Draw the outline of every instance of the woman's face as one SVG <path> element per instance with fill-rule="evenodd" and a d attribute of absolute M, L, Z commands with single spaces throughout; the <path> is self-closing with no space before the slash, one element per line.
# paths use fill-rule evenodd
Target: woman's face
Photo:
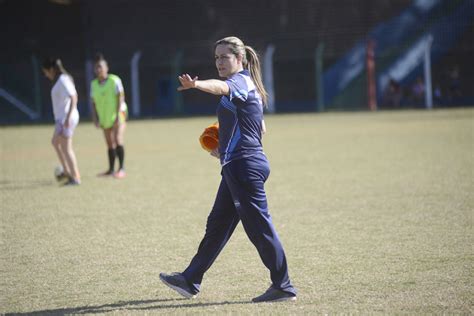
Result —
<path fill-rule="evenodd" d="M 217 70 L 220 77 L 227 78 L 243 69 L 242 64 L 242 56 L 237 56 L 232 53 L 227 44 L 221 44 L 216 46 L 215 51 L 215 61 Z"/>
<path fill-rule="evenodd" d="M 95 68 L 94 68 L 96 76 L 101 80 L 106 78 L 108 74 L 108 66 L 106 62 L 102 60 L 95 64 Z"/>
<path fill-rule="evenodd" d="M 47 79 L 48 78 L 51 81 L 53 81 L 55 77 L 55 72 L 54 68 L 48 68 L 50 69 L 45 68 L 42 68 L 43 73 Z"/>

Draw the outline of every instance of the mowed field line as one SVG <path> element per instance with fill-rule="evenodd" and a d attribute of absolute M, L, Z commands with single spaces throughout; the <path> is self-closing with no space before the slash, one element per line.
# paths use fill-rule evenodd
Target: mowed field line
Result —
<path fill-rule="evenodd" d="M 59 187 L 52 173 L 57 162 L 50 140 L 54 125 L 0 127 L 0 313 L 118 313 L 279 314 L 364 313 L 474 313 L 473 236 L 474 178 L 474 109 L 451 110 L 274 115 L 266 117 L 267 131 L 263 145 L 271 166 L 271 174 L 266 186 L 271 214 L 286 250 L 292 281 L 299 291 L 297 303 L 251 304 L 249 300 L 269 287 L 269 275 L 240 225 L 223 251 L 206 275 L 198 299 L 184 300 L 159 282 L 158 272 L 182 271 L 192 258 L 204 233 L 206 219 L 212 205 L 220 179 L 220 163 L 200 148 L 197 137 L 215 117 L 129 121 L 125 142 L 127 178 L 120 180 L 99 178 L 95 175 L 107 168 L 106 148 L 102 133 L 90 123 L 80 123 L 74 139 L 83 185 L 73 188 Z"/>

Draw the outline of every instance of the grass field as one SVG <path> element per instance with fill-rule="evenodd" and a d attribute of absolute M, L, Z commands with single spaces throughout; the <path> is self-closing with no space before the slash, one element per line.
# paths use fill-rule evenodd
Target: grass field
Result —
<path fill-rule="evenodd" d="M 248 301 L 269 287 L 269 275 L 240 225 L 222 253 L 206 275 L 199 298 L 192 300 L 183 300 L 159 281 L 158 272 L 182 271 L 189 263 L 203 235 L 207 216 L 214 199 L 220 177 L 219 163 L 200 148 L 196 137 L 215 118 L 172 119 L 130 122 L 126 136 L 126 163 L 128 178 L 121 180 L 97 178 L 96 174 L 106 169 L 106 149 L 101 132 L 88 123 L 80 124 L 76 132 L 75 145 L 83 181 L 80 187 L 59 187 L 52 177 L 56 159 L 50 143 L 53 126 L 0 127 L 0 178 L 1 209 L 0 268 L 0 313 L 112 313 L 268 314 L 377 313 L 474 313 L 473 235 L 474 175 L 474 109 L 365 113 L 340 113 L 268 116 L 264 147 L 273 170 L 266 187 L 271 213 L 287 253 L 291 279 L 300 292 L 297 303 L 252 304 Z"/>

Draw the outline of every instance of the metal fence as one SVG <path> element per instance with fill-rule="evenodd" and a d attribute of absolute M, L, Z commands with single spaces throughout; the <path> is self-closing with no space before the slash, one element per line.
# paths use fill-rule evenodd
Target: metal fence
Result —
<path fill-rule="evenodd" d="M 111 72 L 122 77 L 131 114 L 141 116 L 191 115 L 215 113 L 215 97 L 193 91 L 177 94 L 177 73 L 186 72 L 205 78 L 216 78 L 213 60 L 213 44 L 215 40 L 228 35 L 237 35 L 259 52 L 262 58 L 267 86 L 273 91 L 275 112 L 368 109 L 366 58 L 365 48 L 368 40 L 375 40 L 375 68 L 378 108 L 423 107 L 425 102 L 414 97 L 414 88 L 423 74 L 423 61 L 418 56 L 410 57 L 416 64 L 402 77 L 395 66 L 416 47 L 418 41 L 430 34 L 434 36 L 432 48 L 432 89 L 435 106 L 474 105 L 474 64 L 473 59 L 474 17 L 474 3 L 470 0 L 341 0 L 336 2 L 323 0 L 244 0 L 228 3 L 211 0 L 207 1 L 97 1 L 85 0 L 53 1 L 41 0 L 21 1 L 5 0 L 0 3 L 1 33 L 5 43 L 13 43 L 0 52 L 0 105 L 2 122 L 28 121 L 32 119 L 49 120 L 51 116 L 50 85 L 42 76 L 40 68 L 41 58 L 48 55 L 59 56 L 74 77 L 79 96 L 79 110 L 84 118 L 89 114 L 88 85 L 93 76 L 91 64 L 94 53 L 100 50 L 108 59 Z M 396 81 L 401 95 L 398 102 L 388 104 L 386 97 L 389 79 Z M 193 27 L 184 26 L 180 21 L 189 22 Z"/>

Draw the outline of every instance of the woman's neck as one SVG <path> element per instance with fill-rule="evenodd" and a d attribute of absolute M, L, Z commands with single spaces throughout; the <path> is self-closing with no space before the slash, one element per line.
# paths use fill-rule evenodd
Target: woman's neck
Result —
<path fill-rule="evenodd" d="M 58 80 L 62 73 L 58 71 L 58 73 L 57 71 L 54 75 L 53 82 L 56 82 Z"/>
<path fill-rule="evenodd" d="M 238 73 L 244 70 L 244 68 L 242 67 L 240 68 L 236 71 L 230 74 L 227 78 L 229 78 L 236 74 L 237 73 Z"/>

